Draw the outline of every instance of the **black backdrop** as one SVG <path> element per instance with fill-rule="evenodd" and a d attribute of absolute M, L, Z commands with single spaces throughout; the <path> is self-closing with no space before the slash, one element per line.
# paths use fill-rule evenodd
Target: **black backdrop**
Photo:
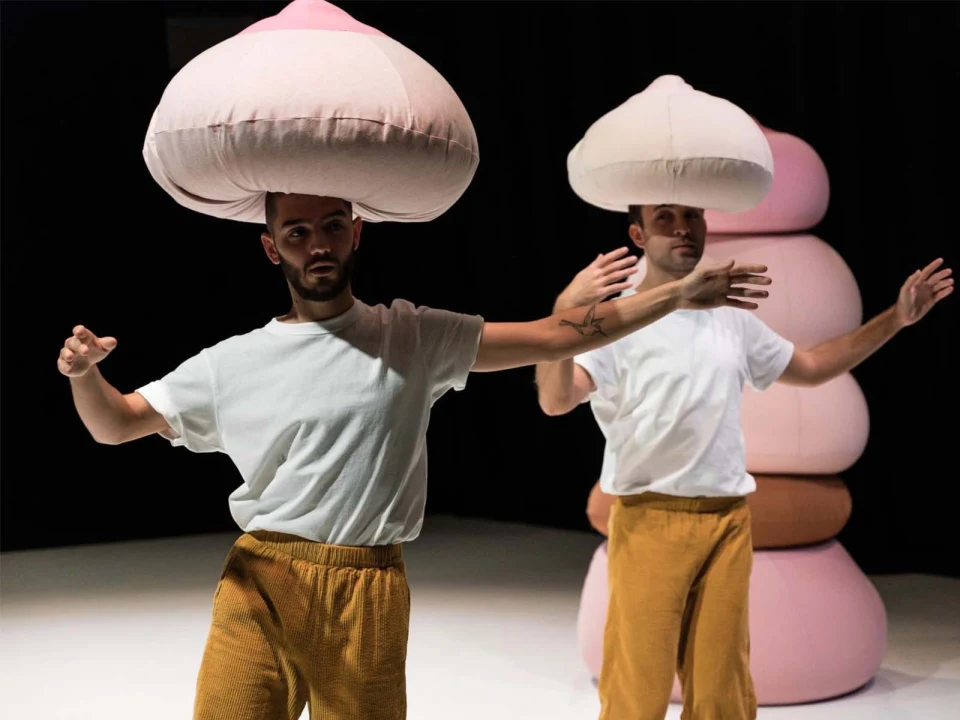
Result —
<path fill-rule="evenodd" d="M 593 256 L 626 243 L 624 217 L 587 207 L 567 187 L 565 155 L 592 121 L 664 73 L 678 73 L 697 88 L 729 98 L 772 127 L 800 135 L 820 152 L 832 177 L 831 209 L 815 232 L 839 250 L 860 283 L 866 318 L 890 305 L 907 274 L 939 254 L 955 265 L 958 125 L 954 104 L 960 81 L 960 55 L 954 47 L 960 23 L 960 3 L 692 2 L 343 2 L 342 8 L 415 50 L 451 81 L 471 114 L 480 139 L 481 161 L 474 183 L 452 211 L 427 226 L 367 225 L 354 291 L 369 304 L 399 298 L 501 320 L 534 319 L 548 312 L 554 296 Z M 194 455 L 154 437 L 121 447 L 98 446 L 87 435 L 73 409 L 67 381 L 55 371 L 54 356 L 76 322 L 119 339 L 119 348 L 103 366 L 106 377 L 125 392 L 164 373 L 205 346 L 263 323 L 287 309 L 286 289 L 277 271 L 262 256 L 256 227 L 202 217 L 178 206 L 152 182 L 140 156 L 146 124 L 168 80 L 186 59 L 284 5 L 272 2 L 4 2 L 2 6 L 2 435 L 2 550 L 234 530 L 225 499 L 239 479 L 226 456 Z M 854 372 L 871 407 L 870 440 L 863 457 L 844 474 L 854 497 L 854 516 L 839 538 L 866 571 L 959 573 L 954 505 L 958 367 L 947 344 L 957 342 L 957 298 L 951 298 Z M 530 368 L 472 378 L 465 392 L 447 395 L 435 408 L 429 437 L 431 478 L 428 511 L 589 530 L 582 509 L 600 466 L 602 439 L 586 406 L 563 418 L 546 418 L 537 407 Z"/>

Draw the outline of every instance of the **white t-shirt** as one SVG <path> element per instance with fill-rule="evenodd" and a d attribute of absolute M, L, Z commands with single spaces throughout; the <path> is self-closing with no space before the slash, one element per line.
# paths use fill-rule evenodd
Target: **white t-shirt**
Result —
<path fill-rule="evenodd" d="M 418 307 L 404 301 L 370 307 L 357 300 L 349 311 L 327 321 L 290 324 L 274 319 L 262 328 L 226 340 L 184 362 L 174 372 L 137 390 L 172 426 L 168 439 L 195 452 L 226 452 L 240 472 L 243 482 L 228 498 L 232 515 L 243 531 L 271 530 L 335 545 L 368 546 L 406 542 L 418 537 L 424 512 L 427 474 L 426 432 L 432 405 L 449 390 L 462 390 L 477 356 L 483 318 Z"/>
<path fill-rule="evenodd" d="M 611 344 L 574 358 L 590 374 L 598 388 L 588 397 L 596 419 L 606 439 L 600 482 L 603 492 L 623 496 L 648 491 L 684 497 L 742 496 L 757 489 L 754 478 L 746 472 L 744 439 L 741 424 L 741 406 L 744 383 L 763 391 L 781 375 L 792 358 L 794 345 L 774 332 L 750 311 L 726 307 L 709 310 L 679 310 Z"/>

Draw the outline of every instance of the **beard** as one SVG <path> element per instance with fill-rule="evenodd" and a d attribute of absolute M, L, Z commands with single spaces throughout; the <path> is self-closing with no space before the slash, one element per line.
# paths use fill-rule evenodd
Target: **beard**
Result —
<path fill-rule="evenodd" d="M 322 259 L 335 264 L 335 271 L 328 277 L 320 277 L 311 275 L 306 266 L 298 269 L 280 255 L 280 266 L 286 279 L 298 296 L 307 301 L 324 302 L 332 300 L 339 296 L 350 284 L 355 264 L 356 251 L 351 249 L 350 256 L 342 263 L 332 257 Z M 308 265 L 317 262 L 318 258 L 312 258 Z"/>

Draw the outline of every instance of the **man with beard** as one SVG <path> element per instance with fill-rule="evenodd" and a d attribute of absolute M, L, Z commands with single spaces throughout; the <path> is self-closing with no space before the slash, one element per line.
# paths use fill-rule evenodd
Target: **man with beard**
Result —
<path fill-rule="evenodd" d="M 282 268 L 293 300 L 290 312 L 249 333 L 229 338 L 189 359 L 166 376 L 125 396 L 108 384 L 95 367 L 118 343 L 78 326 L 61 351 L 58 367 L 69 378 L 77 411 L 95 440 L 114 445 L 155 433 L 195 452 L 226 452 L 238 468 L 243 482 L 228 498 L 233 517 L 244 532 L 230 552 L 215 595 L 212 625 L 199 674 L 195 718 L 297 718 L 309 699 L 312 717 L 398 720 L 405 717 L 405 664 L 409 617 L 409 596 L 400 547 L 419 535 L 425 503 L 427 468 L 426 433 L 431 407 L 446 391 L 463 389 L 469 372 L 497 371 L 568 357 L 606 344 L 679 308 L 710 308 L 768 294 L 734 285 L 766 285 L 765 268 L 721 265 L 645 293 L 588 308 L 578 308 L 532 323 L 484 323 L 483 318 L 419 307 L 404 301 L 371 308 L 352 296 L 350 281 L 363 220 L 353 218 L 352 203 L 335 198 L 267 193 L 265 201 L 266 230 L 260 238 L 269 260 Z"/>
<path fill-rule="evenodd" d="M 602 492 L 616 498 L 610 510 L 608 550 L 610 595 L 599 684 L 602 720 L 664 720 L 676 674 L 683 688 L 683 717 L 692 720 L 753 720 L 758 709 L 749 666 L 748 592 L 752 563 L 750 517 L 745 498 L 757 485 L 747 471 L 740 413 L 744 382 L 761 391 L 776 381 L 803 386 L 820 385 L 856 367 L 906 326 L 912 325 L 954 290 L 950 271 L 938 259 L 908 277 L 895 304 L 860 328 L 809 349 L 796 348 L 751 313 L 737 311 L 735 303 L 698 313 L 676 312 L 616 342 L 569 359 L 536 365 L 540 407 L 549 415 L 562 415 L 588 400 L 606 439 L 600 482 Z M 629 237 L 645 254 L 647 270 L 636 291 L 644 294 L 694 275 L 704 251 L 707 229 L 703 209 L 676 204 L 629 206 Z M 556 300 L 554 312 L 597 302 L 629 287 L 636 260 L 621 249 L 598 258 L 576 276 Z M 602 499 L 592 494 L 591 523 L 603 528 Z"/>

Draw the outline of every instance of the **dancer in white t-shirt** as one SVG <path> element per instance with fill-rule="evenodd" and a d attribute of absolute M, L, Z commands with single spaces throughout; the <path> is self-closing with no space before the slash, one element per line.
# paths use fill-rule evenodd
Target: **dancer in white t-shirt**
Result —
<path fill-rule="evenodd" d="M 735 268 L 731 262 L 629 298 L 565 311 L 535 322 L 485 323 L 482 318 L 395 302 L 390 307 L 366 305 L 353 296 L 350 283 L 362 225 L 347 201 L 312 196 L 267 194 L 263 247 L 270 260 L 282 268 L 293 302 L 291 311 L 248 333 L 227 339 L 189 359 L 164 377 L 124 395 L 106 381 L 96 367 L 118 344 L 79 325 L 59 353 L 58 368 L 69 379 L 77 411 L 96 441 L 114 445 L 156 433 L 195 452 L 224 452 L 234 461 L 243 481 L 230 497 L 231 513 L 244 533 L 230 553 L 215 596 L 214 615 L 197 686 L 196 718 L 297 718 L 308 700 L 313 717 L 396 719 L 405 717 L 405 668 L 410 600 L 399 546 L 418 537 L 423 517 L 427 474 L 426 431 L 432 405 L 449 390 L 464 388 L 468 373 L 503 370 L 571 356 L 602 346 L 675 311 L 718 307 L 744 297 L 765 297 L 767 291 L 743 286 L 768 284 L 764 266 Z M 163 490 L 176 496 L 186 491 L 173 484 Z"/>
<path fill-rule="evenodd" d="M 746 470 L 740 412 L 744 382 L 761 391 L 776 381 L 807 386 L 819 385 L 857 366 L 903 328 L 917 321 L 954 289 L 950 271 L 937 260 L 908 278 L 893 306 L 853 332 L 808 349 L 796 348 L 734 302 L 705 312 L 677 311 L 615 342 L 562 361 L 536 365 L 540 407 L 549 415 L 565 414 L 588 400 L 606 441 L 599 484 L 602 492 L 616 498 L 610 510 L 608 551 L 611 596 L 605 634 L 600 686 L 603 720 L 661 720 L 665 717 L 675 673 L 679 673 L 684 695 L 684 718 L 691 720 L 746 720 L 756 717 L 756 702 L 750 673 L 747 601 L 753 555 L 746 495 L 755 490 L 755 480 Z M 691 276 L 702 256 L 707 229 L 702 209 L 670 204 L 631 206 L 629 233 L 634 244 L 645 252 L 647 271 L 636 292 L 645 293 Z M 628 276 L 636 271 L 636 259 L 623 248 L 596 259 L 557 297 L 554 312 L 595 303 L 630 286 Z M 594 526 L 603 527 L 603 519 L 590 514 Z"/>

